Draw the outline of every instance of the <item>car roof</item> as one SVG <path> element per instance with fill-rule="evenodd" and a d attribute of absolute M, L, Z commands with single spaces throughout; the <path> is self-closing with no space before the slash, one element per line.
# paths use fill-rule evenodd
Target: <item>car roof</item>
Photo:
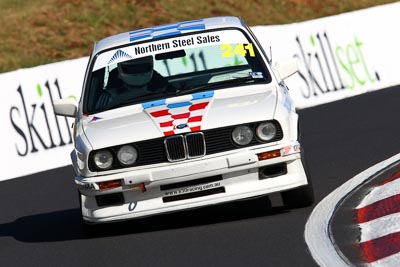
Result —
<path fill-rule="evenodd" d="M 156 39 L 169 36 L 178 36 L 184 33 L 188 33 L 207 29 L 211 29 L 231 27 L 237 27 L 242 28 L 246 25 L 243 20 L 239 18 L 230 16 L 207 18 L 187 21 L 157 26 L 126 32 L 107 37 L 95 43 L 92 55 L 95 55 L 101 51 L 135 42 L 140 42 L 146 40 Z"/>

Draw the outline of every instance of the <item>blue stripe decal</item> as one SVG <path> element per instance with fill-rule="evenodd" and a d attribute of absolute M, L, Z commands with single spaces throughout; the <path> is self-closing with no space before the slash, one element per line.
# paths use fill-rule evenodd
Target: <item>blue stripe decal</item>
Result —
<path fill-rule="evenodd" d="M 159 106 L 166 105 L 166 99 L 163 99 L 159 100 L 149 102 L 143 103 L 142 102 L 142 106 L 145 110 L 146 109 Z"/>
<path fill-rule="evenodd" d="M 214 93 L 214 91 L 206 91 L 208 92 L 204 92 L 192 94 L 192 100 L 197 100 L 206 98 L 210 98 L 213 97 Z"/>
<path fill-rule="evenodd" d="M 178 26 L 178 28 L 185 27 L 183 28 L 188 27 L 196 25 L 201 25 L 205 26 L 204 21 L 203 19 L 198 19 L 200 20 L 194 20 L 181 23 Z"/>
<path fill-rule="evenodd" d="M 177 30 L 169 32 L 168 32 L 160 34 L 153 34 L 153 38 L 158 38 L 170 36 L 176 35 L 180 35 L 182 33 L 179 31 L 175 31 Z"/>
<path fill-rule="evenodd" d="M 133 31 L 129 32 L 131 42 L 139 40 L 146 38 L 157 38 L 183 34 L 181 31 L 189 31 L 202 30 L 206 29 L 206 27 L 202 20 L 194 20 L 184 23 L 180 23 L 170 24 L 162 26 L 149 28 L 141 30 Z"/>
<path fill-rule="evenodd" d="M 131 31 L 128 33 L 131 35 L 135 35 L 139 34 L 148 33 L 150 34 L 154 31 L 150 28 L 148 28 L 144 29 Z"/>
<path fill-rule="evenodd" d="M 182 102 L 178 103 L 173 103 L 166 106 L 170 109 L 183 107 L 187 106 L 191 106 L 193 104 L 190 102 Z"/>
<path fill-rule="evenodd" d="M 194 20 L 193 20 L 185 22 L 185 24 L 194 23 L 198 22 L 202 22 L 205 20 L 203 19 L 196 19 Z"/>
<path fill-rule="evenodd" d="M 144 30 L 140 30 L 129 32 L 131 42 L 134 41 L 146 38 L 151 38 L 152 36 L 153 30 L 149 29 L 142 29 Z"/>
<path fill-rule="evenodd" d="M 192 25 L 184 26 L 177 28 L 181 31 L 196 30 L 202 30 L 206 28 L 204 24 L 196 24 L 198 25 Z"/>
<path fill-rule="evenodd" d="M 144 34 L 142 35 L 134 36 L 130 36 L 130 42 L 136 41 L 142 39 L 149 38 L 153 37 L 149 34 Z"/>
<path fill-rule="evenodd" d="M 155 31 L 159 31 L 173 29 L 177 29 L 179 25 L 178 23 L 173 23 L 175 24 L 168 24 L 164 26 L 157 27 L 151 28 Z"/>

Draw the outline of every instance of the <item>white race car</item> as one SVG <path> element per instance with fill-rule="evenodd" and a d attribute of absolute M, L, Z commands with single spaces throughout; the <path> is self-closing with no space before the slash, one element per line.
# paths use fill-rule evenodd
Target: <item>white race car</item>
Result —
<path fill-rule="evenodd" d="M 123 33 L 106 38 L 96 43 L 89 60 L 80 101 L 65 98 L 54 102 L 54 109 L 57 114 L 75 118 L 74 129 L 74 150 L 71 154 L 73 166 L 76 173 L 75 179 L 79 192 L 83 221 L 90 224 L 118 221 L 266 195 L 276 192 L 281 192 L 284 205 L 289 208 L 312 205 L 314 198 L 312 188 L 303 165 L 298 129 L 298 117 L 284 80 L 298 70 L 294 61 L 279 62 L 274 68 L 254 35 L 244 21 L 235 17 L 217 17 L 170 24 Z"/>

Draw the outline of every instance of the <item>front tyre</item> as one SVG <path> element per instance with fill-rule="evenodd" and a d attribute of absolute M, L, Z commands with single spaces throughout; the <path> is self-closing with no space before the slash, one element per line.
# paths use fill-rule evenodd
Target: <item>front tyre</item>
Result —
<path fill-rule="evenodd" d="M 302 148 L 301 153 L 301 159 L 303 166 L 307 179 L 308 184 L 291 190 L 286 191 L 281 193 L 283 203 L 286 209 L 293 209 L 306 207 L 311 206 L 314 202 L 314 192 L 310 177 L 309 175 L 308 168 L 304 154 L 304 150 Z"/>
<path fill-rule="evenodd" d="M 283 203 L 286 209 L 293 209 L 306 207 L 311 206 L 314 202 L 314 197 L 313 188 L 311 184 L 307 184 L 309 185 L 304 186 L 284 192 L 281 193 Z"/>
<path fill-rule="evenodd" d="M 90 224 L 84 221 L 82 213 L 82 194 L 78 191 L 79 204 L 81 215 L 81 227 L 82 231 L 85 236 L 91 236 L 98 232 L 98 230 L 99 226 L 94 224 Z"/>

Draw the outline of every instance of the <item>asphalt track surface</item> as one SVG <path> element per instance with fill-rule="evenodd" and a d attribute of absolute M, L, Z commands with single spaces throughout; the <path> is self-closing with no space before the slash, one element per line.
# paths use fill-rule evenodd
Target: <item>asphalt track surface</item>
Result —
<path fill-rule="evenodd" d="M 81 231 L 78 199 L 73 180 L 73 171 L 71 167 L 65 167 L 0 183 L 0 266 L 207 266 L 316 266 L 303 239 L 305 223 L 313 207 L 291 210 L 286 210 L 280 206 L 279 196 L 271 197 L 272 208 L 266 198 L 244 201 L 116 224 L 101 230 L 97 235 L 87 236 Z M 346 181 L 367 168 L 398 153 L 400 149 L 400 86 L 300 111 L 303 142 L 316 196 L 316 203 Z"/>

